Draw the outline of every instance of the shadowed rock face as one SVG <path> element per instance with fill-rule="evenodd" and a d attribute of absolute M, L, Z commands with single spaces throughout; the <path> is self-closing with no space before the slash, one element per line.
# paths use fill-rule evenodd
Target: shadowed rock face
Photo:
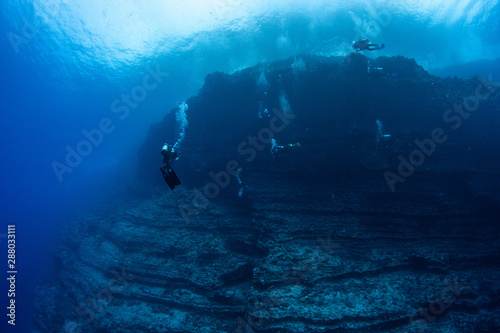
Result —
<path fill-rule="evenodd" d="M 138 181 L 142 184 L 142 197 L 117 198 L 114 206 L 75 220 L 64 232 L 55 252 L 57 267 L 53 279 L 39 286 L 35 322 L 41 332 L 419 332 L 497 332 L 500 328 L 499 208 L 500 177 L 496 168 L 499 160 L 499 103 L 495 86 L 480 87 L 478 108 L 460 121 L 445 121 L 442 115 L 469 96 L 475 96 L 480 80 L 441 79 L 429 75 L 413 61 L 400 57 L 371 60 L 354 54 L 345 60 L 302 56 L 305 67 L 292 66 L 293 60 L 252 68 L 230 75 L 219 73 L 209 75 L 199 94 L 189 100 L 187 135 L 174 166 L 184 184 L 172 191 L 163 183 L 158 168 L 162 143 L 175 141 L 175 114 L 170 112 L 162 123 L 153 126 L 141 151 Z M 273 158 L 268 138 L 264 132 L 273 134 L 280 145 L 301 142 L 301 146 Z M 243 197 L 236 196 L 240 187 L 235 176 L 223 173 L 242 166 Z M 434 146 L 427 141 L 438 127 L 448 139 Z M 378 141 L 376 119 L 380 119 L 391 138 Z M 405 180 L 387 184 L 386 171 Z M 260 104 L 271 111 L 270 116 L 257 117 Z M 269 85 L 256 85 L 263 70 Z M 417 149 L 422 152 L 425 161 L 419 163 Z"/>

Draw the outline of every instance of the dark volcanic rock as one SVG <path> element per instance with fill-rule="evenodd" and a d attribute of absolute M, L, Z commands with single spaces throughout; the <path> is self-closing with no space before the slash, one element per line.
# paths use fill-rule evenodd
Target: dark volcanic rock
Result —
<path fill-rule="evenodd" d="M 429 75 L 413 61 L 401 57 L 370 59 L 355 55 L 343 60 L 305 56 L 298 60 L 285 61 L 228 75 L 220 73 L 209 75 L 199 94 L 188 101 L 189 128 L 178 161 L 173 165 L 185 185 L 172 192 L 162 182 L 158 169 L 162 142 L 175 140 L 175 116 L 172 111 L 161 124 L 153 126 L 141 152 L 140 183 L 154 194 L 141 198 L 122 199 L 118 205 L 75 221 L 64 233 L 55 251 L 57 267 L 54 279 L 39 287 L 35 323 L 41 332 L 423 332 L 497 332 L 500 328 L 499 200 L 500 178 L 495 161 L 499 161 L 499 106 L 496 87 L 455 130 L 443 118 L 443 114 L 466 97 L 475 95 L 480 80 L 441 79 Z M 419 147 L 414 140 L 430 139 L 435 128 L 442 128 L 448 139 L 436 147 L 415 170 L 391 190 L 383 174 L 387 170 L 397 175 L 400 158 L 418 160 L 410 154 Z M 291 115 L 282 131 L 272 131 L 279 144 L 302 143 L 276 159 L 272 157 L 263 129 L 271 129 L 274 115 L 257 118 L 259 105 L 287 113 L 284 95 L 289 102 Z M 239 199 L 237 178 L 220 173 L 235 164 L 243 166 L 244 195 Z M 377 143 L 376 119 L 382 120 L 390 139 Z M 255 85 L 263 71 L 269 84 L 265 87 Z M 253 158 L 249 136 L 257 137 L 255 153 Z M 162 184 L 162 192 L 145 184 Z"/>
<path fill-rule="evenodd" d="M 484 88 L 479 80 L 442 79 L 428 74 L 412 60 L 401 57 L 370 59 L 354 54 L 345 59 L 304 56 L 304 67 L 295 66 L 293 60 L 247 69 L 232 75 L 217 73 L 211 74 L 197 96 L 189 99 L 187 136 L 181 149 L 182 159 L 177 162 L 184 179 L 195 180 L 192 184 L 198 187 L 200 180 L 209 181 L 208 171 L 223 170 L 228 160 L 235 159 L 248 171 L 274 168 L 283 171 L 302 170 L 335 172 L 351 168 L 396 171 L 400 154 L 407 159 L 412 151 L 419 148 L 414 141 L 431 138 L 433 129 L 441 128 L 447 139 L 436 147 L 437 152 L 425 160 L 416 172 L 497 172 L 496 165 L 490 161 L 500 155 L 495 148 L 500 145 L 498 87 L 491 93 Z M 162 123 L 152 127 L 139 155 L 139 176 L 142 181 L 156 184 L 158 180 L 157 170 L 150 165 L 158 164 L 158 142 L 175 140 L 175 111 L 167 115 Z M 300 142 L 303 148 L 275 162 L 269 153 L 270 144 L 261 147 L 260 143 L 267 140 L 274 109 L 283 111 L 280 96 L 286 96 L 295 117 L 284 129 L 273 133 L 279 144 Z M 384 123 L 384 131 L 392 137 L 378 146 L 376 142 L 377 129 L 376 118 Z M 271 117 L 257 118 L 259 105 L 270 110 Z M 267 76 L 268 87 L 256 86 L 262 72 Z M 463 108 L 464 98 L 474 107 L 476 111 L 470 112 Z M 256 145 L 260 150 L 254 159 L 248 149 Z M 476 90 L 489 98 L 477 101 Z M 446 111 L 455 110 L 454 105 L 460 106 L 461 113 Z M 261 138 L 254 144 L 250 142 L 249 137 Z M 282 122 L 276 121 L 273 125 L 280 126 Z"/>

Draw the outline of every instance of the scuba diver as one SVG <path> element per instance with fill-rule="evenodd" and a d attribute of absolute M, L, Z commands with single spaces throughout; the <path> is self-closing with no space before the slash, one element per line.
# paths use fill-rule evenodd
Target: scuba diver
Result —
<path fill-rule="evenodd" d="M 244 183 L 241 177 L 241 174 L 243 169 L 241 167 L 237 169 L 235 176 L 237 180 L 239 186 L 238 197 L 242 198 L 244 189 L 245 188 L 252 190 L 253 188 L 249 186 Z"/>
<path fill-rule="evenodd" d="M 379 47 L 378 44 L 376 44 L 370 43 L 369 39 L 359 39 L 361 40 L 351 42 L 353 43 L 352 47 L 358 52 L 366 50 L 371 51 L 379 50 L 383 49 L 385 45 L 381 44 Z"/>
<path fill-rule="evenodd" d="M 377 119 L 376 120 L 377 130 L 377 134 L 376 141 L 377 147 L 379 147 L 382 141 L 386 141 L 390 139 L 391 139 L 391 134 L 384 134 L 383 127 L 383 123 L 381 120 Z"/>
<path fill-rule="evenodd" d="M 162 148 L 161 153 L 163 156 L 163 167 L 160 168 L 162 174 L 165 181 L 172 190 L 178 185 L 182 184 L 179 179 L 173 170 L 171 166 L 172 162 L 178 159 L 178 154 L 174 147 L 165 143 Z"/>
<path fill-rule="evenodd" d="M 277 145 L 276 139 L 272 139 L 271 142 L 271 149 L 270 151 L 273 156 L 273 158 L 278 158 L 280 155 L 285 154 L 292 150 L 292 149 L 296 147 L 300 147 L 301 145 L 300 143 L 290 144 L 286 146 L 281 146 Z"/>
<path fill-rule="evenodd" d="M 238 168 L 235 177 L 237 178 L 238 184 L 240 187 L 238 194 L 238 197 L 242 197 L 243 193 L 243 190 L 245 186 L 240 176 L 242 171 L 242 168 Z"/>

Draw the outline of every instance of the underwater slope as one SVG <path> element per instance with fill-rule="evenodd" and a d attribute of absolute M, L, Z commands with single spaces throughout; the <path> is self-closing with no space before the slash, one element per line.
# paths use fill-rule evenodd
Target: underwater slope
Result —
<path fill-rule="evenodd" d="M 173 142 L 178 136 L 174 111 L 163 122 L 152 127 L 140 153 L 139 194 L 115 199 L 113 206 L 75 220 L 65 231 L 55 251 L 57 267 L 52 280 L 38 287 L 35 322 L 41 332 L 414 332 L 426 329 L 430 332 L 494 332 L 500 328 L 498 312 L 500 266 L 499 261 L 499 175 L 494 161 L 498 161 L 498 89 L 491 83 L 478 88 L 481 80 L 440 79 L 429 75 L 413 61 L 402 57 L 371 60 L 361 56 L 338 59 L 307 56 L 253 68 L 230 75 L 216 73 L 209 76 L 199 94 L 187 101 L 189 126 L 174 167 L 185 185 L 171 191 L 161 182 L 159 149 L 164 141 Z M 478 96 L 479 106 L 465 118 L 445 121 L 442 115 L 469 96 Z M 270 132 L 280 145 L 301 142 L 278 156 L 270 153 Z M 242 166 L 243 195 L 238 197 L 239 183 L 230 172 L 237 166 Z M 381 132 L 390 138 L 378 137 L 377 118 L 383 124 Z M 415 171 L 405 164 L 400 168 L 401 160 L 413 160 Z M 432 153 L 428 139 L 439 139 Z M 388 183 L 384 173 L 391 172 L 394 181 Z M 417 167 L 419 155 L 426 159 Z M 433 132 L 441 127 L 441 136 Z"/>

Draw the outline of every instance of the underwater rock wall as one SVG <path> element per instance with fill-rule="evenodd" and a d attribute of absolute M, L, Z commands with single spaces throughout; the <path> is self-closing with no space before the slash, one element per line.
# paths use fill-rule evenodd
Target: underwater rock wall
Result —
<path fill-rule="evenodd" d="M 148 196 L 117 198 L 114 205 L 75 220 L 64 232 L 56 248 L 54 278 L 39 287 L 34 321 L 40 332 L 422 332 L 494 332 L 500 329 L 499 201 L 500 177 L 497 168 L 499 140 L 498 92 L 492 84 L 479 87 L 479 107 L 454 130 L 459 120 L 445 122 L 442 115 L 469 96 L 475 96 L 480 80 L 442 79 L 429 75 L 413 61 L 402 57 L 370 59 L 355 54 L 345 60 L 307 56 L 249 69 L 231 75 L 216 73 L 209 75 L 199 94 L 187 101 L 189 126 L 179 151 L 181 158 L 173 164 L 184 185 L 170 191 L 159 174 L 161 144 L 176 141 L 175 115 L 172 111 L 161 124 L 153 126 L 141 151 L 138 183 L 151 190 Z M 300 143 L 274 156 L 271 152 L 269 132 L 279 144 Z M 400 167 L 400 156 L 418 163 L 417 140 L 421 140 L 425 162 Z M 426 138 L 442 139 L 443 134 L 450 136 L 427 155 L 432 146 Z M 387 183 L 385 172 L 404 178 L 404 182 Z M 385 138 L 378 136 L 377 118 L 382 121 Z M 241 186 L 232 172 L 240 165 Z M 431 135 L 438 128 L 444 129 L 441 135 Z"/>
<path fill-rule="evenodd" d="M 331 58 L 303 56 L 300 62 L 294 59 L 247 69 L 232 75 L 217 73 L 209 75 L 198 95 L 188 100 L 189 108 L 187 112 L 189 125 L 183 146 L 179 150 L 181 158 L 177 169 L 197 186 L 201 177 L 208 181 L 208 172 L 219 170 L 231 159 L 238 161 L 244 169 L 253 170 L 268 168 L 278 164 L 281 171 L 296 170 L 337 170 L 355 168 L 395 172 L 400 163 L 399 154 L 409 161 L 413 149 L 422 150 L 414 141 L 425 142 L 432 138 L 434 129 L 442 129 L 441 143 L 436 143 L 436 147 L 428 157 L 428 150 L 423 162 L 415 172 L 497 172 L 496 166 L 490 162 L 492 157 L 498 157 L 498 153 L 488 148 L 500 144 L 500 118 L 498 96 L 498 83 L 491 82 L 486 78 L 473 78 L 466 80 L 449 78 L 445 79 L 430 75 L 413 60 L 402 57 L 369 59 L 361 55 L 353 54 L 346 58 Z M 139 179 L 154 185 L 158 182 L 158 171 L 151 166 L 159 164 L 159 148 L 164 141 L 175 141 L 175 112 L 170 112 L 163 122 L 151 128 L 148 138 L 139 153 Z M 270 153 L 270 134 L 282 145 L 300 142 L 303 147 L 275 162 Z M 383 132 L 391 137 L 378 142 L 377 118 L 383 123 Z M 283 98 L 291 106 L 289 111 L 281 109 Z M 293 118 L 285 119 L 285 127 L 276 112 Z"/>

